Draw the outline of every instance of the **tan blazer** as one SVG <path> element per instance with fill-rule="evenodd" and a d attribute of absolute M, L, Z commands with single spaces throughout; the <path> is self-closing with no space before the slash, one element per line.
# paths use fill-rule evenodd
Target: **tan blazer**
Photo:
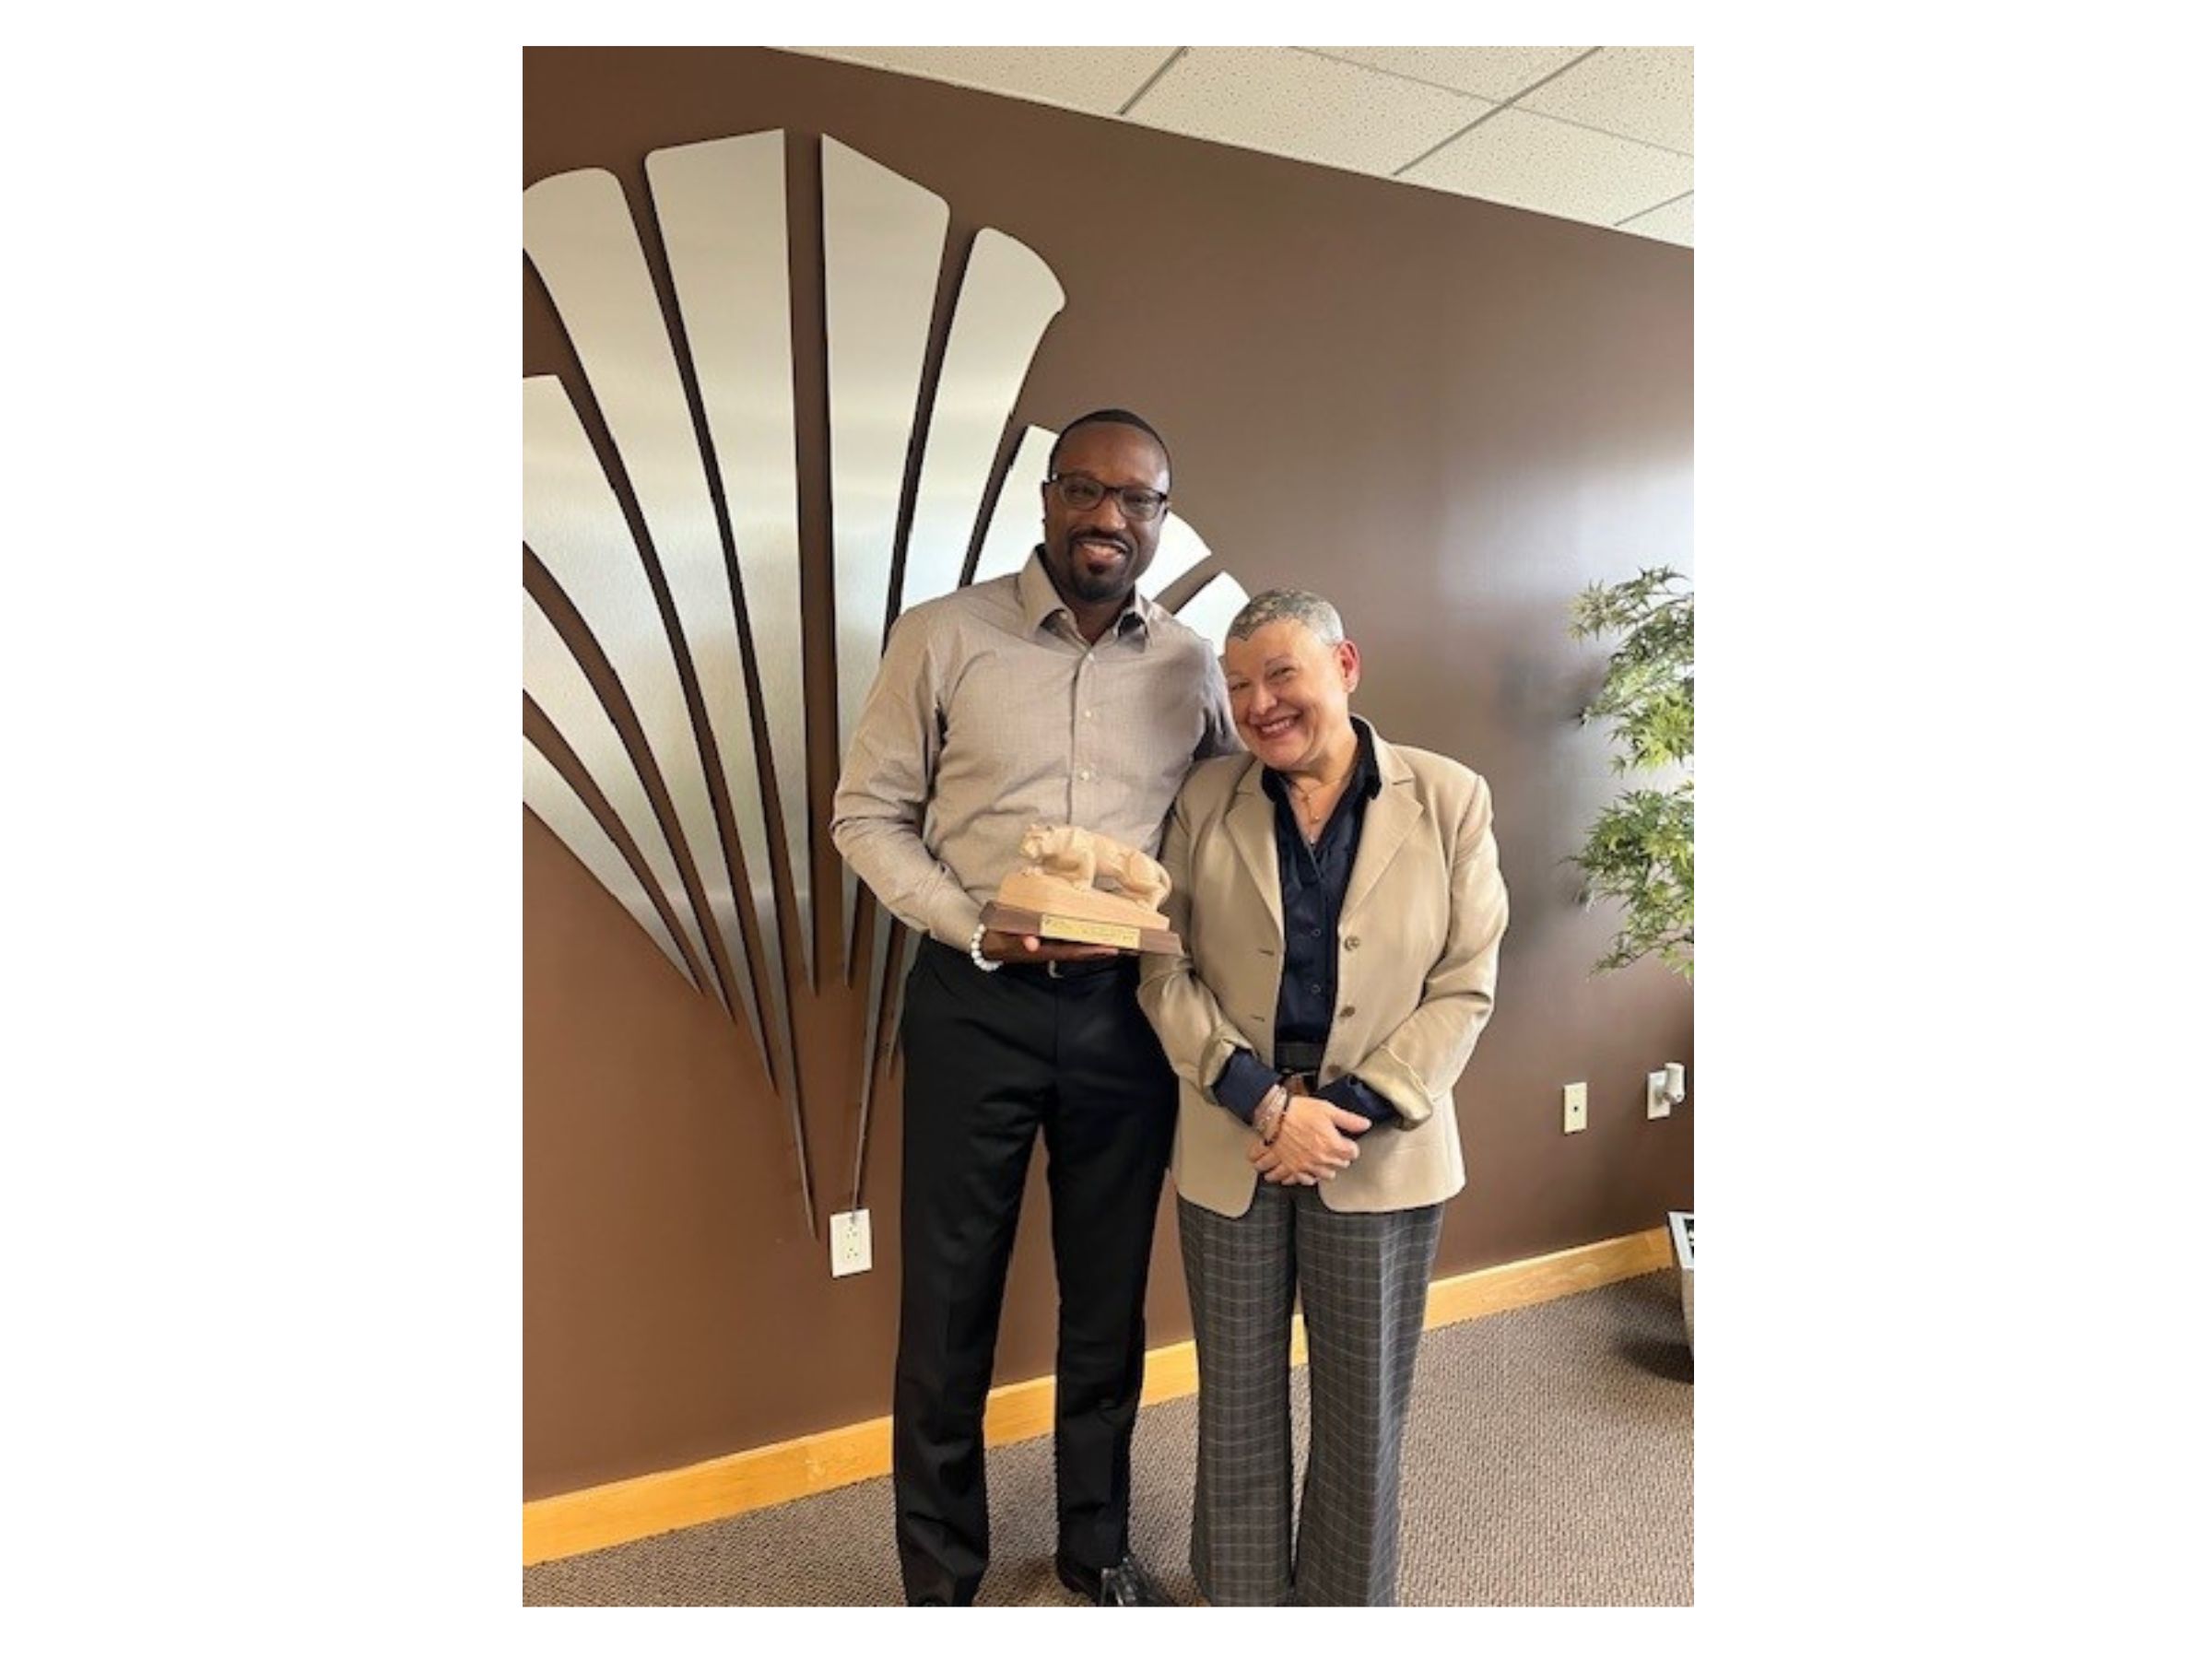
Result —
<path fill-rule="evenodd" d="M 1373 744 L 1382 787 L 1368 806 L 1338 930 L 1338 1005 L 1319 1081 L 1354 1073 L 1394 1106 L 1406 1126 L 1379 1125 L 1359 1137 L 1360 1155 L 1350 1168 L 1318 1188 L 1323 1203 L 1341 1212 L 1389 1211 L 1442 1202 L 1465 1183 L 1452 1091 L 1490 1013 L 1507 902 L 1492 832 L 1490 791 L 1483 779 L 1456 761 L 1418 749 L 1389 747 L 1378 736 Z M 1161 857 L 1174 885 L 1164 908 L 1189 957 L 1146 956 L 1138 996 L 1182 1083 L 1172 1167 L 1179 1192 L 1196 1205 L 1233 1218 L 1248 1210 L 1259 1177 L 1248 1160 L 1253 1131 L 1212 1096 L 1208 1087 L 1236 1046 L 1270 1064 L 1284 944 L 1273 802 L 1262 787 L 1264 769 L 1252 755 L 1205 761 L 1185 781 L 1171 818 Z"/>

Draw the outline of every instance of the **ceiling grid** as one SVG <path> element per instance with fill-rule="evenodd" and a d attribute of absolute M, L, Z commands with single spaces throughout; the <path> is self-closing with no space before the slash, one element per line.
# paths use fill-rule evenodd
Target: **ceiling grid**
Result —
<path fill-rule="evenodd" d="M 1693 246 L 1693 49 L 1686 47 L 833 47 L 786 49 L 1128 121 L 1134 124 L 1481 199 L 1687 247 Z"/>

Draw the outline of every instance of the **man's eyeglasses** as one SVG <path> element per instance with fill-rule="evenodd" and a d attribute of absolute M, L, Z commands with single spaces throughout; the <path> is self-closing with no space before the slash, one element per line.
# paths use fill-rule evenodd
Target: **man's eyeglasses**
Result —
<path fill-rule="evenodd" d="M 1169 501 L 1166 493 L 1143 487 L 1111 487 L 1085 475 L 1073 473 L 1051 477 L 1046 482 L 1065 506 L 1075 511 L 1087 511 L 1097 506 L 1110 495 L 1117 498 L 1122 514 L 1133 522 L 1147 522 L 1159 516 Z"/>

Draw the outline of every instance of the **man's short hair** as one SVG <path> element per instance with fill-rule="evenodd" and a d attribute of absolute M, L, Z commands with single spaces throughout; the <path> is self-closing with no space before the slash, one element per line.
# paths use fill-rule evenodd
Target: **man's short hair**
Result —
<path fill-rule="evenodd" d="M 1130 427 L 1144 432 L 1159 447 L 1171 476 L 1172 472 L 1171 457 L 1165 441 L 1152 425 L 1140 416 L 1125 409 L 1109 408 L 1088 412 L 1067 423 L 1054 441 L 1048 457 L 1048 473 L 1057 473 L 1060 449 L 1071 433 L 1086 425 L 1114 424 Z"/>
<path fill-rule="evenodd" d="M 1248 639 L 1264 626 L 1279 621 L 1289 620 L 1303 623 L 1324 645 L 1333 646 L 1343 641 L 1346 636 L 1339 613 L 1329 601 L 1307 591 L 1291 589 L 1271 589 L 1251 598 L 1233 618 L 1227 632 L 1230 639 Z"/>

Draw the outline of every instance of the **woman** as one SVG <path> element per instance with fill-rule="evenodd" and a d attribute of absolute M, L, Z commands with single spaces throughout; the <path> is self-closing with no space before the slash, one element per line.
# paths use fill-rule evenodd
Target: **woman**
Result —
<path fill-rule="evenodd" d="M 1347 708 L 1361 665 L 1333 605 L 1309 593 L 1278 589 L 1254 597 L 1232 622 L 1223 661 L 1233 716 L 1250 753 L 1206 761 L 1185 781 L 1160 855 L 1174 885 L 1164 908 L 1189 957 L 1147 957 L 1139 996 L 1182 1082 L 1172 1169 L 1199 1363 L 1199 1449 L 1191 1558 L 1201 1593 L 1215 1605 L 1394 1605 L 1398 1560 L 1398 1453 L 1443 1203 L 1465 1184 L 1452 1089 L 1489 1016 L 1506 909 L 1485 781 L 1453 759 L 1386 743 Z M 1293 1297 L 1304 1307 L 1312 1406 L 1307 1476 L 1292 1547 L 1288 1359 Z"/>

